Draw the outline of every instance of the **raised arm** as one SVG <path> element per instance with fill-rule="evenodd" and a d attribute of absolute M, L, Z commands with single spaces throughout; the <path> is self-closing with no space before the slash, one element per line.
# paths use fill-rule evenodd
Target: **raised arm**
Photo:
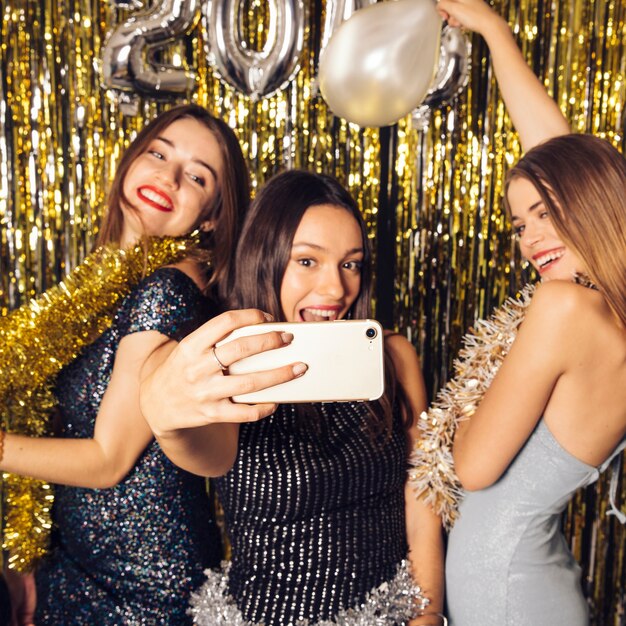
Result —
<path fill-rule="evenodd" d="M 415 496 L 414 489 L 407 484 L 405 488 L 405 500 L 407 539 L 409 550 L 409 558 L 413 577 L 430 601 L 424 616 L 411 622 L 411 626 L 437 624 L 429 614 L 443 613 L 444 583 L 444 554 L 442 521 L 423 500 Z M 386 346 L 392 358 L 399 383 L 403 389 L 410 403 L 415 422 L 407 433 L 409 450 L 413 447 L 419 436 L 416 417 L 427 408 L 427 397 L 419 360 L 413 346 L 401 335 L 391 335 L 386 338 Z"/>
<path fill-rule="evenodd" d="M 38 438 L 12 434 L 6 434 L 4 452 L 0 467 L 4 471 L 33 477 L 55 483 L 88 488 L 108 488 L 120 482 L 128 473 L 153 437 L 150 430 L 142 416 L 139 406 L 139 377 L 141 369 L 147 358 L 159 346 L 168 341 L 167 337 L 155 331 L 133 333 L 123 338 L 119 344 L 109 385 L 100 406 L 92 439 Z"/>
<path fill-rule="evenodd" d="M 460 26 L 479 33 L 485 40 L 490 51 L 493 68 L 503 99 L 515 128 L 519 134 L 523 150 L 527 151 L 536 145 L 553 137 L 572 132 L 570 126 L 556 103 L 548 94 L 543 85 L 528 66 L 519 49 L 507 22 L 482 0 L 440 0 L 436 8 L 442 16 L 451 26 Z"/>
<path fill-rule="evenodd" d="M 171 342 L 156 350 L 144 368 L 140 397 L 142 411 L 165 454 L 177 465 L 190 472 L 205 476 L 219 476 L 229 470 L 236 458 L 239 423 L 256 421 L 272 413 L 277 407 L 273 404 L 246 405 L 233 403 L 230 398 L 235 395 L 251 392 L 294 379 L 306 372 L 306 365 L 298 363 L 273 370 L 244 375 L 229 375 L 222 369 L 212 352 L 217 342 L 239 327 L 269 321 L 261 311 L 251 309 L 224 313 L 209 321 L 178 344 Z M 283 333 L 273 332 L 234 340 L 216 349 L 219 362 L 226 366 L 246 356 L 266 350 L 279 348 L 291 342 L 293 336 Z"/>

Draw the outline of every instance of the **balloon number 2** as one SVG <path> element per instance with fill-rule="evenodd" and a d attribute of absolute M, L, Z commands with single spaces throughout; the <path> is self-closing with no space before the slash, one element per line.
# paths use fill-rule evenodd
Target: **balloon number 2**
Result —
<path fill-rule="evenodd" d="M 132 16 L 122 24 L 116 28 L 106 42 L 103 53 L 102 73 L 105 87 L 118 91 L 135 93 L 149 97 L 160 98 L 184 95 L 192 89 L 195 82 L 195 74 L 189 70 L 156 64 L 154 60 L 155 53 L 167 44 L 185 34 L 197 21 L 200 0 L 162 0 L 157 2 L 147 11 Z"/>

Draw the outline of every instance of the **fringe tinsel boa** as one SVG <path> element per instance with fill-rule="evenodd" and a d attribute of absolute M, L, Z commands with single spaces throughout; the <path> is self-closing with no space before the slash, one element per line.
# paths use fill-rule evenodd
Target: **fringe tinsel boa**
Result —
<path fill-rule="evenodd" d="M 454 363 L 454 376 L 438 394 L 431 407 L 420 415 L 419 424 L 422 435 L 410 456 L 409 482 L 415 490 L 416 497 L 422 496 L 442 518 L 445 528 L 450 529 L 455 520 L 462 493 L 462 488 L 454 471 L 452 452 L 453 438 L 458 421 L 471 417 L 491 383 L 511 347 L 535 288 L 528 284 L 521 292 L 519 298 L 510 298 L 487 319 L 478 321 L 472 330 L 465 335 L 459 356 Z"/>
<path fill-rule="evenodd" d="M 372 626 L 394 624 L 404 624 L 418 613 L 424 616 L 430 602 L 421 589 L 414 581 L 410 574 L 408 561 L 404 560 L 399 564 L 394 578 L 371 590 L 363 601 L 355 607 L 343 609 L 331 619 L 315 621 L 300 619 L 291 623 L 295 626 Z M 250 622 L 244 618 L 234 599 L 228 593 L 228 576 L 231 563 L 223 562 L 221 570 L 206 570 L 207 579 L 200 589 L 192 594 L 188 612 L 193 618 L 195 626 L 262 626 L 262 624 Z"/>
<path fill-rule="evenodd" d="M 160 267 L 183 259 L 198 240 L 193 235 L 186 238 L 151 239 L 130 249 L 122 250 L 115 246 L 104 246 L 95 251 L 62 282 L 0 320 L 0 425 L 5 431 L 34 436 L 51 435 L 51 421 L 56 405 L 53 389 L 56 375 L 109 326 L 121 301 L 142 279 Z M 2 549 L 9 552 L 9 566 L 21 572 L 29 571 L 47 549 L 51 524 L 50 510 L 53 499 L 51 485 L 38 480 L 2 473 Z"/>

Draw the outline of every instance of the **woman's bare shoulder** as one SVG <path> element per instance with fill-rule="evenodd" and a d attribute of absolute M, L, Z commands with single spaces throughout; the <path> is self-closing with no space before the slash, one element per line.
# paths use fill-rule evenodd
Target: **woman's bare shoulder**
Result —
<path fill-rule="evenodd" d="M 619 359 L 621 354 L 626 355 L 626 330 L 621 324 L 604 297 L 598 290 L 565 281 L 551 281 L 538 287 L 529 306 L 528 315 L 543 322 L 547 333 L 552 333 L 568 339 L 568 345 L 578 352 L 589 350 L 600 350 L 610 352 Z"/>

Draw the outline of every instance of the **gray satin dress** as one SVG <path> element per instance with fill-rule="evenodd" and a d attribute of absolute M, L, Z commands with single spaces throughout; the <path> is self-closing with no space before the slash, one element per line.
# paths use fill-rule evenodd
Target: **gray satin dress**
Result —
<path fill-rule="evenodd" d="M 580 584 L 580 568 L 570 551 L 560 529 L 561 514 L 576 490 L 594 482 L 626 444 L 625 439 L 607 461 L 598 468 L 583 463 L 561 447 L 542 419 L 527 442 L 503 475 L 495 484 L 483 490 L 465 493 L 460 509 L 460 514 L 450 534 L 446 564 L 446 592 L 450 626 L 587 626 L 589 622 L 587 607 Z"/>

